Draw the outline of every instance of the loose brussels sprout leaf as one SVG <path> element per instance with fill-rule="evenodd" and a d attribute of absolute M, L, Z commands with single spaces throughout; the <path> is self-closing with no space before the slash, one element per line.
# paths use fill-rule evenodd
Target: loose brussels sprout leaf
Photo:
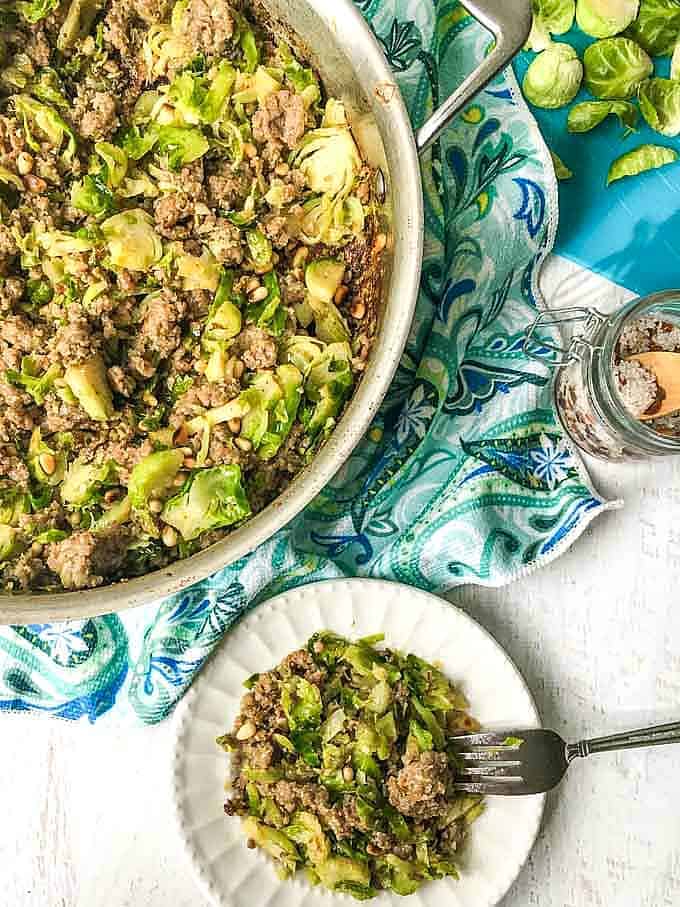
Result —
<path fill-rule="evenodd" d="M 0 561 L 3 562 L 15 556 L 22 548 L 19 530 L 13 527 L 5 525 L 0 525 Z"/>
<path fill-rule="evenodd" d="M 101 179 L 98 174 L 86 175 L 81 181 L 72 183 L 70 200 L 73 207 L 95 217 L 102 217 L 112 213 L 116 207 L 115 199 L 111 191 Z"/>
<path fill-rule="evenodd" d="M 238 307 L 228 299 L 220 305 L 209 318 L 207 328 L 206 338 L 209 339 L 216 335 L 219 340 L 229 340 L 236 336 L 240 333 L 242 326 L 242 316 Z"/>
<path fill-rule="evenodd" d="M 650 127 L 665 136 L 674 137 L 680 134 L 680 82 L 661 78 L 652 78 L 640 86 L 639 93 L 640 108 L 644 118 Z"/>
<path fill-rule="evenodd" d="M 271 266 L 273 249 L 270 241 L 260 229 L 246 231 L 246 239 L 251 258 L 256 267 L 260 270 L 266 269 Z"/>
<path fill-rule="evenodd" d="M 51 230 L 39 234 L 38 239 L 39 243 L 50 257 L 60 258 L 84 252 L 90 252 L 93 248 L 93 244 L 90 239 L 63 231 L 55 230 Z"/>
<path fill-rule="evenodd" d="M 648 54 L 633 41 L 624 37 L 616 37 L 596 42 L 587 48 L 584 54 L 585 86 L 595 97 L 606 99 L 627 99 L 634 96 L 640 84 L 652 75 L 653 63 Z"/>
<path fill-rule="evenodd" d="M 128 156 L 124 149 L 119 148 L 108 142 L 100 142 L 95 144 L 94 148 L 96 153 L 101 157 L 105 164 L 106 180 L 107 185 L 112 188 L 118 187 L 123 181 L 127 173 L 128 161 Z"/>
<path fill-rule="evenodd" d="M 60 0 L 17 0 L 14 5 L 17 13 L 30 23 L 36 23 L 47 16 L 58 7 Z"/>
<path fill-rule="evenodd" d="M 335 293 L 341 284 L 346 268 L 345 263 L 338 259 L 323 258 L 312 262 L 307 267 L 305 273 L 305 283 L 310 294 L 317 299 L 328 302 L 332 301 Z"/>
<path fill-rule="evenodd" d="M 126 268 L 133 271 L 145 271 L 161 259 L 163 252 L 162 241 L 153 229 L 151 216 L 142 209 L 137 208 L 125 211 L 110 217 L 101 224 L 101 230 L 108 244 L 110 258 L 114 267 Z"/>
<path fill-rule="evenodd" d="M 181 252 L 176 258 L 177 273 L 182 280 L 182 287 L 185 291 L 200 290 L 217 291 L 220 275 L 220 265 L 209 250 L 205 249 L 200 257 Z"/>
<path fill-rule="evenodd" d="M 555 171 L 555 174 L 558 181 L 565 181 L 573 178 L 573 173 L 556 152 L 550 150 L 552 160 Z"/>
<path fill-rule="evenodd" d="M 138 126 L 133 126 L 126 130 L 120 138 L 120 146 L 131 160 L 138 161 L 151 151 L 155 145 L 158 139 L 158 128 L 154 125 L 142 133 Z"/>
<path fill-rule="evenodd" d="M 197 470 L 193 473 L 186 488 L 179 494 L 168 501 L 161 515 L 161 519 L 178 530 L 185 541 L 191 541 L 207 531 L 228 526 L 246 518 L 250 515 L 251 509 L 241 482 L 241 471 L 238 465 L 229 465 Z"/>
<path fill-rule="evenodd" d="M 281 869 L 285 877 L 295 872 L 297 862 L 301 861 L 300 855 L 294 843 L 282 832 L 258 822 L 254 817 L 250 816 L 242 821 L 243 832 L 249 840 L 253 841 L 273 859 Z"/>
<path fill-rule="evenodd" d="M 612 37 L 624 31 L 635 19 L 638 13 L 639 5 L 639 0 L 577 0 L 576 15 L 577 24 L 582 31 L 591 36 L 602 39 Z"/>
<path fill-rule="evenodd" d="M 261 105 L 266 101 L 267 97 L 280 89 L 281 85 L 264 67 L 259 66 L 254 74 L 252 78 L 252 86 L 257 100 Z"/>
<path fill-rule="evenodd" d="M 343 317 L 335 304 L 331 301 L 320 300 L 310 295 L 308 301 L 314 315 L 315 333 L 320 340 L 327 343 L 342 343 L 350 340 L 349 329 Z"/>
<path fill-rule="evenodd" d="M 77 458 L 69 467 L 60 488 L 59 494 L 63 502 L 75 507 L 81 507 L 92 501 L 103 486 L 115 481 L 115 465 L 111 460 L 102 464 L 96 463 L 85 463 Z"/>
<path fill-rule="evenodd" d="M 322 702 L 319 687 L 297 675 L 294 675 L 282 685 L 281 704 L 288 721 L 290 731 L 318 729 L 322 710 Z"/>
<path fill-rule="evenodd" d="M 674 80 L 680 80 L 680 38 L 676 45 L 671 61 L 670 74 L 670 78 Z"/>
<path fill-rule="evenodd" d="M 40 484 L 52 486 L 59 484 L 64 478 L 66 463 L 66 456 L 63 451 L 59 451 L 49 446 L 42 438 L 40 428 L 36 427 L 32 432 L 27 453 L 27 464 L 32 477 Z"/>
<path fill-rule="evenodd" d="M 329 857 L 329 858 L 315 867 L 319 880 L 323 886 L 332 891 L 343 890 L 346 886 L 353 885 L 369 888 L 370 884 L 370 870 L 367 863 L 341 856 Z"/>
<path fill-rule="evenodd" d="M 310 131 L 304 138 L 294 160 L 294 164 L 305 175 L 308 185 L 313 192 L 335 196 L 348 194 L 361 167 L 361 159 L 349 127 L 345 126 L 333 126 Z"/>
<path fill-rule="evenodd" d="M 129 521 L 132 509 L 129 496 L 126 496 L 117 501 L 102 514 L 92 527 L 92 531 L 97 532 L 101 532 Z"/>
<path fill-rule="evenodd" d="M 347 343 L 334 343 L 327 346 L 323 353 L 313 362 L 307 373 L 305 388 L 305 393 L 313 405 L 302 410 L 301 419 L 308 435 L 313 438 L 322 433 L 327 434 L 333 426 L 335 419 L 340 411 L 353 385 L 353 378 L 351 368 L 351 352 Z"/>
<path fill-rule="evenodd" d="M 68 139 L 67 147 L 64 153 L 67 158 L 72 158 L 76 151 L 76 139 L 75 134 L 54 109 L 47 105 L 27 95 L 14 95 L 13 102 L 17 114 L 22 117 L 27 143 L 35 151 L 40 151 L 40 144 L 32 137 L 31 127 L 37 128 L 56 149 L 60 149 L 64 139 Z"/>
<path fill-rule="evenodd" d="M 293 817 L 292 823 L 284 830 L 287 837 L 295 843 L 304 847 L 311 863 L 316 864 L 323 862 L 330 856 L 330 844 L 317 817 L 311 812 L 299 811 Z"/>
<path fill-rule="evenodd" d="M 583 75 L 583 67 L 574 49 L 566 44 L 553 44 L 534 59 L 527 70 L 523 83 L 523 92 L 528 101 L 535 106 L 546 109 L 554 109 L 562 107 L 570 103 L 579 91 Z"/>
<path fill-rule="evenodd" d="M 6 370 L 5 375 L 6 380 L 15 385 L 21 387 L 30 395 L 37 405 L 43 405 L 47 394 L 52 390 L 55 381 L 61 373 L 59 366 L 55 364 L 51 365 L 43 374 L 39 374 L 32 357 L 23 357 L 21 363 L 21 372 L 10 369 Z"/>
<path fill-rule="evenodd" d="M 634 131 L 638 121 L 638 112 L 634 104 L 624 101 L 588 101 L 576 105 L 570 109 L 567 122 L 569 133 L 585 133 L 595 128 L 600 124 L 610 115 L 614 115 L 618 117 L 622 126 Z"/>
<path fill-rule="evenodd" d="M 38 79 L 30 84 L 30 91 L 33 96 L 46 103 L 64 109 L 69 109 L 70 105 L 69 100 L 65 97 L 63 85 L 57 73 L 49 67 L 46 67 L 40 71 Z"/>
<path fill-rule="evenodd" d="M 104 363 L 100 355 L 95 355 L 85 362 L 81 364 L 69 366 L 64 375 L 65 382 L 82 407 L 93 420 L 100 421 L 105 421 L 111 418 L 115 412 L 110 388 Z"/>
<path fill-rule="evenodd" d="M 216 123 L 221 117 L 235 81 L 236 73 L 232 65 L 224 59 L 219 64 L 214 78 L 209 83 L 206 78 L 186 70 L 175 77 L 168 91 L 167 100 L 180 114 L 186 123 L 196 125 L 202 123 L 209 125 Z"/>
<path fill-rule="evenodd" d="M 229 221 L 236 226 L 241 227 L 246 226 L 254 221 L 256 216 L 256 203 L 258 195 L 258 188 L 257 181 L 253 180 L 249 194 L 245 201 L 242 211 L 238 212 L 231 212 L 228 216 Z"/>
<path fill-rule="evenodd" d="M 647 144 L 623 155 L 613 162 L 610 168 L 607 181 L 607 186 L 626 177 L 635 176 L 644 172 L 662 167 L 677 161 L 680 156 L 674 149 L 655 145 Z"/>
<path fill-rule="evenodd" d="M 300 370 L 303 375 L 307 375 L 311 366 L 323 353 L 327 345 L 320 340 L 304 335 L 296 335 L 289 340 L 286 346 L 286 360 L 294 365 Z"/>
<path fill-rule="evenodd" d="M 0 166 L 0 182 L 12 186 L 20 192 L 24 192 L 24 186 L 22 180 L 17 174 L 13 173 L 3 166 Z"/>
<path fill-rule="evenodd" d="M 535 52 L 539 52 L 548 48 L 551 43 L 551 36 L 564 34 L 570 30 L 574 22 L 575 10 L 575 0 L 532 0 L 533 16 L 532 29 L 526 47 Z"/>
<path fill-rule="evenodd" d="M 680 0 L 641 0 L 639 15 L 629 28 L 628 33 L 634 40 L 652 56 L 666 56 L 673 53 L 680 30 Z"/>
<path fill-rule="evenodd" d="M 248 309 L 248 315 L 259 327 L 270 332 L 273 336 L 279 336 L 285 328 L 286 312 L 281 306 L 281 300 L 280 289 L 277 276 L 274 271 L 270 271 L 263 276 L 263 282 L 268 292 L 267 297 L 260 302 L 250 305 Z"/>
<path fill-rule="evenodd" d="M 145 509 L 150 499 L 161 494 L 170 487 L 181 467 L 184 459 L 184 453 L 179 450 L 163 450 L 147 455 L 132 470 L 128 484 L 128 490 L 131 506 L 137 509 Z"/>
<path fill-rule="evenodd" d="M 255 375 L 249 388 L 240 394 L 238 399 L 243 403 L 246 410 L 242 418 L 241 435 L 251 441 L 256 451 L 264 440 L 269 427 L 270 415 L 280 404 L 284 404 L 283 397 L 283 389 L 277 377 L 268 371 L 261 371 Z"/>
<path fill-rule="evenodd" d="M 168 157 L 168 164 L 171 169 L 178 169 L 202 157 L 210 149 L 209 141 L 198 128 L 185 128 L 169 125 L 158 128 L 155 148 L 157 152 Z"/>
<path fill-rule="evenodd" d="M 258 456 L 264 460 L 269 460 L 276 454 L 289 434 L 295 421 L 302 398 L 302 374 L 294 365 L 284 364 L 277 367 L 276 372 L 276 378 L 283 392 L 283 398 L 270 410 L 267 429 L 258 448 Z"/>
<path fill-rule="evenodd" d="M 259 63 L 259 49 L 253 31 L 249 27 L 244 26 L 241 32 L 240 39 L 240 44 L 244 57 L 244 70 L 249 73 L 254 73 Z"/>
<path fill-rule="evenodd" d="M 86 37 L 97 14 L 104 4 L 104 0 L 71 0 L 67 15 L 60 30 L 57 40 L 57 48 L 61 51 L 67 50 Z"/>

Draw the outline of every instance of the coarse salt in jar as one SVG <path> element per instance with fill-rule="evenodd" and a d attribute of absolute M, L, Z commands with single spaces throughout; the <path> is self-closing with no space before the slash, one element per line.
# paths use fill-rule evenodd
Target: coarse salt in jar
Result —
<path fill-rule="evenodd" d="M 571 308 L 541 313 L 528 332 L 525 350 L 531 357 L 546 363 L 548 355 L 557 354 L 549 364 L 556 368 L 553 386 L 553 402 L 556 413 L 564 429 L 576 444 L 586 452 L 603 460 L 619 461 L 680 454 L 680 411 L 656 418 L 652 416 L 664 397 L 655 375 L 635 360 L 635 355 L 653 351 L 680 352 L 680 290 L 663 292 L 631 302 L 612 315 L 606 315 L 593 308 Z M 560 347 L 540 337 L 540 327 L 576 325 L 576 332 L 568 345 Z"/>

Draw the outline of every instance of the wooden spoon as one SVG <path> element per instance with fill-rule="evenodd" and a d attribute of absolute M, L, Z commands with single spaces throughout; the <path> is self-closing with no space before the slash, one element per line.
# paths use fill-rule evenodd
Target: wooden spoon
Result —
<path fill-rule="evenodd" d="M 648 411 L 638 417 L 642 421 L 648 421 L 680 410 L 680 353 L 676 352 L 657 351 L 653 352 L 641 353 L 628 357 L 627 361 L 637 361 L 646 369 L 655 375 L 659 389 L 659 395 L 656 403 L 652 405 Z"/>

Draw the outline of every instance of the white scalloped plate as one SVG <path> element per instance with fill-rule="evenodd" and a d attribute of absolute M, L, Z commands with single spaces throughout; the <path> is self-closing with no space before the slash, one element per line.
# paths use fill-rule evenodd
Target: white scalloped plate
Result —
<path fill-rule="evenodd" d="M 520 673 L 494 639 L 462 611 L 435 596 L 404 586 L 377 580 L 351 579 L 316 583 L 282 594 L 257 607 L 227 637 L 176 710 L 173 789 L 181 836 L 204 895 L 222 907 L 331 907 L 348 898 L 310 887 L 304 879 L 281 882 L 262 853 L 246 849 L 239 821 L 223 815 L 224 785 L 230 758 L 215 745 L 215 738 L 230 728 L 237 713 L 245 679 L 252 674 L 275 666 L 286 654 L 301 646 L 314 632 L 325 628 L 353 638 L 384 632 L 387 645 L 441 662 L 447 675 L 460 684 L 471 702 L 471 712 L 486 728 L 540 727 L 537 709 Z M 494 907 L 510 887 L 528 856 L 539 831 L 545 796 L 518 798 L 490 798 L 483 816 L 474 824 L 460 860 L 461 880 L 445 879 L 427 884 L 407 900 L 385 892 L 369 903 L 378 907 L 407 904 L 416 907 Z"/>

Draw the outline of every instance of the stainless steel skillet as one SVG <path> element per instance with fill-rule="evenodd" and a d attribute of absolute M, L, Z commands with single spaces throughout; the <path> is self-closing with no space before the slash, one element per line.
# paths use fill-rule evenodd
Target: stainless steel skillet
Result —
<path fill-rule="evenodd" d="M 320 74 L 328 93 L 343 98 L 352 113 L 352 126 L 368 162 L 380 168 L 385 178 L 385 216 L 387 233 L 386 272 L 380 304 L 378 331 L 366 373 L 351 403 L 328 444 L 276 501 L 238 530 L 205 551 L 163 569 L 126 582 L 78 592 L 53 594 L 0 595 L 0 623 L 27 623 L 83 617 L 119 611 L 157 600 L 191 585 L 251 552 L 297 515 L 333 477 L 368 428 L 390 384 L 406 343 L 418 295 L 424 226 L 422 193 L 418 155 L 430 146 L 455 115 L 503 69 L 526 40 L 531 24 L 531 0 L 464 0 L 462 5 L 495 35 L 495 47 L 466 80 L 414 134 L 404 103 L 379 44 L 351 0 L 260 0 L 272 22 L 300 45 Z"/>

